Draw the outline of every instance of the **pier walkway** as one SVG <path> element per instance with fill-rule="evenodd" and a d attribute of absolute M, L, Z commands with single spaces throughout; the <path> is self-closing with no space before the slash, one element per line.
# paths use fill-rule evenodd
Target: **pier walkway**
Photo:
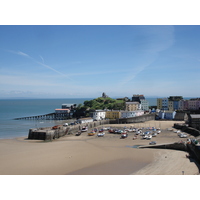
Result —
<path fill-rule="evenodd" d="M 51 113 L 47 114 L 34 116 L 24 117 L 16 118 L 13 120 L 64 120 L 69 118 L 70 117 L 66 114 L 60 113 Z"/>

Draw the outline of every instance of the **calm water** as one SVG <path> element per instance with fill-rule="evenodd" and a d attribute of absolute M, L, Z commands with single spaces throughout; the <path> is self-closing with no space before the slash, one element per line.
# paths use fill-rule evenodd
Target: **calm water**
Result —
<path fill-rule="evenodd" d="M 86 100 L 91 100 L 91 98 L 83 99 L 84 98 L 81 98 L 77 99 L 40 99 L 6 100 L 0 100 L 0 139 L 20 137 L 23 136 L 28 137 L 28 132 L 30 128 L 48 127 L 64 123 L 62 121 L 46 120 L 13 120 L 14 118 L 30 116 L 46 114 L 51 113 L 57 108 L 61 108 L 61 105 L 66 103 L 73 104 L 82 104 Z M 153 98 L 149 99 L 147 98 L 151 107 L 151 105 L 156 105 L 156 99 Z"/>
<path fill-rule="evenodd" d="M 0 100 L 0 139 L 7 138 L 11 138 L 24 136 L 28 136 L 28 132 L 30 128 L 44 127 L 48 127 L 53 126 L 57 124 L 62 124 L 62 121 L 46 120 L 13 120 L 14 118 L 30 116 L 46 114 L 51 113 L 57 108 L 61 108 L 61 105 L 67 103 L 78 104 L 82 103 L 82 105 L 85 100 L 91 100 L 89 99 L 27 99 L 23 100 Z"/>

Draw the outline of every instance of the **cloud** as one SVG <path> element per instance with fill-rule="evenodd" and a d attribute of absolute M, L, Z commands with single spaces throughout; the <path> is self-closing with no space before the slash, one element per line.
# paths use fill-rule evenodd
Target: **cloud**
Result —
<path fill-rule="evenodd" d="M 7 52 L 8 52 L 18 55 L 31 58 L 29 55 L 23 52 L 19 51 L 7 50 Z"/>
<path fill-rule="evenodd" d="M 53 68 L 48 65 L 44 64 L 44 60 L 42 56 L 39 57 L 42 59 L 42 62 L 40 62 L 36 60 L 27 54 L 23 52 L 19 51 L 14 51 L 10 50 L 7 52 L 10 52 L 16 54 L 20 56 L 28 57 L 30 59 L 34 62 L 46 68 L 51 70 L 52 71 L 56 72 L 58 74 L 67 78 L 72 81 L 73 81 L 69 76 Z"/>
<path fill-rule="evenodd" d="M 44 62 L 44 60 L 42 56 L 38 56 L 41 58 L 42 62 L 43 64 Z"/>
<path fill-rule="evenodd" d="M 18 51 L 17 54 L 22 56 L 29 57 L 29 58 L 31 57 L 27 54 L 20 51 Z"/>

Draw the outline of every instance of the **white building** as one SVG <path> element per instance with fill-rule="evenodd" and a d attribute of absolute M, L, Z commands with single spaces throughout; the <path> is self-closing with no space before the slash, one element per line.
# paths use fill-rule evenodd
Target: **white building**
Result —
<path fill-rule="evenodd" d="M 97 111 L 93 112 L 93 120 L 98 120 L 96 121 L 103 120 L 104 120 L 106 115 L 106 111 L 102 110 L 95 110 Z"/>
<path fill-rule="evenodd" d="M 136 110 L 138 111 L 134 111 L 136 112 L 136 116 L 139 116 L 144 115 L 144 110 Z"/>
<path fill-rule="evenodd" d="M 149 102 L 146 100 L 141 99 L 141 110 L 148 111 L 149 111 Z"/>
<path fill-rule="evenodd" d="M 159 117 L 160 119 L 164 119 L 173 120 L 175 118 L 176 112 L 177 111 L 160 111 L 159 113 Z"/>
<path fill-rule="evenodd" d="M 130 118 L 143 115 L 144 113 L 144 111 L 142 110 L 138 110 L 134 111 L 121 111 L 121 118 Z"/>
<path fill-rule="evenodd" d="M 91 118 L 81 118 L 76 121 L 81 124 L 93 122 L 93 119 Z"/>
<path fill-rule="evenodd" d="M 121 111 L 121 118 L 131 118 L 136 116 L 136 112 L 134 111 Z"/>

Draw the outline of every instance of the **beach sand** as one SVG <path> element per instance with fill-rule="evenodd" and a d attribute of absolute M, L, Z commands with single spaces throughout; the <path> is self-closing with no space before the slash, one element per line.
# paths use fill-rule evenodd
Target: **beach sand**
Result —
<path fill-rule="evenodd" d="M 142 140 L 140 136 L 137 140 L 133 140 L 134 133 L 129 133 L 128 138 L 120 139 L 120 135 L 114 134 L 106 133 L 104 137 L 91 136 L 87 136 L 87 133 L 84 133 L 79 136 L 71 135 L 60 138 L 51 142 L 46 142 L 38 140 L 29 140 L 25 138 L 6 139 L 0 140 L 0 161 L 1 159 L 0 172 L 1 175 L 131 175 L 182 175 L 184 170 L 184 175 L 189 175 L 198 174 L 199 172 L 197 165 L 186 157 L 187 152 L 173 150 L 159 149 L 144 149 L 132 148 L 136 145 L 148 145 L 150 140 Z M 158 144 L 177 142 L 181 140 L 175 132 L 165 130 L 167 128 L 171 128 L 175 121 L 149 121 L 145 123 L 135 124 L 126 124 L 127 127 L 133 126 L 138 127 L 159 127 L 164 130 L 157 137 L 153 138 Z M 116 127 L 125 125 L 109 125 Z"/>

